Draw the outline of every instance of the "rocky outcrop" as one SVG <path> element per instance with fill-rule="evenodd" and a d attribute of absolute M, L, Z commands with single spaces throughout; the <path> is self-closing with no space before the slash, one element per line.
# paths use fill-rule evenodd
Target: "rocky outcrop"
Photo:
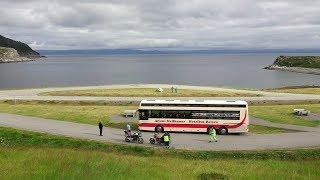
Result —
<path fill-rule="evenodd" d="M 313 74 L 320 75 L 320 56 L 279 56 L 274 62 L 273 64 L 266 67 L 264 69 L 272 70 L 287 71 L 300 73 Z"/>
<path fill-rule="evenodd" d="M 0 35 L 0 47 L 4 47 L 11 48 L 15 49 L 21 57 L 25 57 L 33 59 L 35 58 L 39 58 L 41 57 L 39 53 L 31 49 L 27 44 L 17 41 L 10 39 Z"/>
<path fill-rule="evenodd" d="M 0 63 L 4 63 L 15 62 L 30 61 L 35 59 L 31 59 L 26 57 L 22 57 L 18 54 L 17 50 L 16 50 L 12 48 L 0 47 Z"/>

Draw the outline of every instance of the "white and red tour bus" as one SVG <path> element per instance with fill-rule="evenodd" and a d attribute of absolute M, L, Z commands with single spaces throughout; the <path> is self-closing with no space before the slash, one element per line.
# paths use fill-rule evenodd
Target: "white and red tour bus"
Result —
<path fill-rule="evenodd" d="M 248 106 L 247 102 L 243 101 L 213 100 L 205 100 L 201 101 L 195 100 L 142 100 L 139 107 L 139 130 L 148 131 L 153 131 L 162 132 L 166 131 L 195 132 L 209 132 L 211 128 L 216 129 L 218 134 L 239 133 L 243 133 L 248 132 L 249 119 L 248 112 Z"/>

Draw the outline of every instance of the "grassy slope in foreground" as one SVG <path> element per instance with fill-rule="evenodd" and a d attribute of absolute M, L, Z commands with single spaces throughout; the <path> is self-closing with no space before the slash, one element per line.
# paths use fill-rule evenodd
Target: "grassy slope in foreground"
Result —
<path fill-rule="evenodd" d="M 28 103 L 20 104 L 0 103 L 0 112 L 30 116 L 52 119 L 75 122 L 80 123 L 91 124 L 96 125 L 100 121 L 104 123 L 107 126 L 119 128 L 122 128 L 126 125 L 123 123 L 112 123 L 110 116 L 113 115 L 117 115 L 121 114 L 124 110 L 129 109 L 138 109 L 137 106 L 111 105 L 107 105 L 103 106 L 99 105 L 83 105 L 61 104 L 48 104 Z M 250 125 L 250 133 L 263 134 L 280 133 L 285 131 L 282 129 L 269 127 Z M 130 123 L 132 124 L 136 127 L 138 123 Z"/>
<path fill-rule="evenodd" d="M 307 120 L 302 117 L 295 116 L 293 113 L 293 109 L 298 108 L 303 108 L 309 110 L 313 113 L 320 113 L 320 104 L 303 104 L 299 105 L 267 105 L 253 106 L 249 106 L 249 112 L 252 116 L 266 120 L 277 123 L 298 125 L 314 127 L 319 125 L 320 124 L 320 120 Z"/>
<path fill-rule="evenodd" d="M 318 87 L 311 87 L 313 86 L 309 87 L 308 86 L 304 87 L 287 87 L 272 89 L 268 89 L 265 91 L 276 92 L 285 93 L 302 94 L 315 94 L 320 95 L 320 87 L 316 86 Z"/>
<path fill-rule="evenodd" d="M 12 129 L 0 127 L 0 179 L 15 178 L 35 178 L 76 179 L 80 178 L 101 179 L 151 179 L 195 179 L 207 174 L 217 175 L 234 179 L 256 179 L 262 177 L 266 179 L 295 179 L 299 178 L 316 179 L 320 176 L 320 152 L 319 148 L 312 149 L 290 150 L 258 151 L 212 152 L 199 152 L 176 150 L 169 150 L 110 144 L 98 142 L 82 140 Z"/>
<path fill-rule="evenodd" d="M 90 96 L 113 97 L 229 97 L 252 96 L 260 96 L 259 94 L 239 92 L 224 91 L 206 90 L 179 89 L 178 88 L 178 93 L 172 93 L 170 89 L 165 88 L 163 93 L 157 92 L 155 88 L 125 88 L 121 89 L 101 89 L 79 90 L 73 90 L 59 91 L 43 92 L 38 95 L 57 96 Z"/>
<path fill-rule="evenodd" d="M 93 105 L 59 104 L 39 103 L 35 102 L 33 103 L 28 103 L 18 104 L 14 105 L 9 103 L 0 103 L 0 112 L 7 113 L 23 115 L 37 117 L 67 121 L 75 122 L 79 123 L 90 124 L 96 125 L 100 121 L 107 126 L 116 127 L 124 127 L 125 123 L 112 123 L 110 120 L 110 116 L 119 114 L 123 113 L 124 110 L 129 109 L 137 109 L 137 106 L 108 105 L 102 106 L 104 105 Z"/>

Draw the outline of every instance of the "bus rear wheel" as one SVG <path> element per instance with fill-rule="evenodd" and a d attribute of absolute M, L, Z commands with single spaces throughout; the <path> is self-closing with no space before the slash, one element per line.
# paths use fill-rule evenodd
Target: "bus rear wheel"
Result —
<path fill-rule="evenodd" d="M 219 135 L 227 135 L 228 133 L 228 129 L 224 127 L 221 127 L 221 129 L 220 127 L 218 131 Z"/>
<path fill-rule="evenodd" d="M 164 132 L 164 128 L 161 126 L 156 126 L 155 128 L 155 132 Z"/>

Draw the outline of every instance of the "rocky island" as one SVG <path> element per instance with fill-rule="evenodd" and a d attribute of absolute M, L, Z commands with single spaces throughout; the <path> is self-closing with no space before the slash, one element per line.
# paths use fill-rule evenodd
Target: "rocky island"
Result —
<path fill-rule="evenodd" d="M 27 44 L 17 41 L 10 39 L 0 35 L 0 63 L 16 62 L 29 61 L 36 60 L 42 57 L 39 53 L 31 49 Z"/>
<path fill-rule="evenodd" d="M 280 56 L 278 57 L 277 57 L 273 64 L 266 67 L 263 69 L 274 70 L 287 71 L 300 73 L 313 74 L 320 75 L 320 56 Z"/>

